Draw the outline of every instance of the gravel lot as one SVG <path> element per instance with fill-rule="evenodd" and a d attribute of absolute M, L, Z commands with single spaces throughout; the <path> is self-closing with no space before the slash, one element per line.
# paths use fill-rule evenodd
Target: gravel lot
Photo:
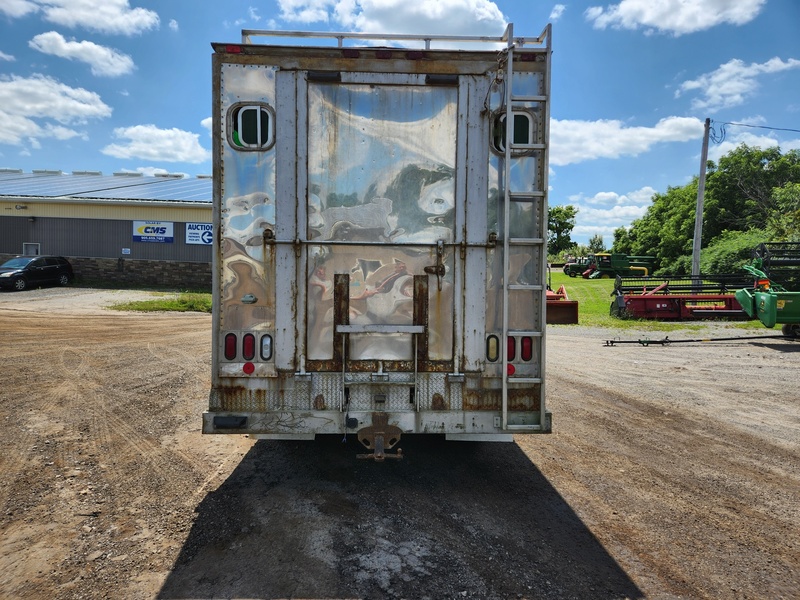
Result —
<path fill-rule="evenodd" d="M 306 443 L 254 441 L 242 436 L 201 436 L 199 423 L 210 383 L 210 315 L 198 314 L 139 314 L 108 311 L 107 304 L 147 297 L 149 293 L 54 288 L 0 294 L 0 363 L 4 368 L 0 399 L 0 598 L 771 598 L 800 598 L 800 399 L 798 370 L 800 341 L 749 338 L 780 333 L 721 325 L 669 334 L 670 340 L 745 336 L 739 341 L 605 346 L 616 332 L 575 326 L 549 326 L 547 349 L 548 401 L 554 415 L 554 434 L 516 438 L 516 444 L 446 443 L 438 438 L 403 439 L 404 460 L 379 464 L 355 460 L 356 444 L 336 436 Z M 623 339 L 637 339 L 643 332 L 626 332 Z"/>

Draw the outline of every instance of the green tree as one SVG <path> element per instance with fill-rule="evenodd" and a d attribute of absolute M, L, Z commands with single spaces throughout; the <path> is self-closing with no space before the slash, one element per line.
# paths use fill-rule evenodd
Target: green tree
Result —
<path fill-rule="evenodd" d="M 768 237 L 765 231 L 761 229 L 752 229 L 745 232 L 737 231 L 726 231 L 719 235 L 701 254 L 701 271 L 705 273 L 742 273 L 742 266 L 751 262 L 753 250 Z"/>
<path fill-rule="evenodd" d="M 597 253 L 606 251 L 602 235 L 596 234 L 589 240 L 588 248 L 590 253 Z"/>
<path fill-rule="evenodd" d="M 571 239 L 571 233 L 575 226 L 575 219 L 578 212 L 577 208 L 571 205 L 551 206 L 548 215 L 548 255 L 555 255 L 570 248 L 574 245 Z"/>
<path fill-rule="evenodd" d="M 773 199 L 776 209 L 767 219 L 767 229 L 770 238 L 776 241 L 800 241 L 800 183 L 788 183 L 773 190 Z"/>
<path fill-rule="evenodd" d="M 634 239 L 630 229 L 623 227 L 618 227 L 614 232 L 614 240 L 612 244 L 612 252 L 615 252 L 627 254 L 634 254 L 632 251 L 633 239 Z"/>
<path fill-rule="evenodd" d="M 777 188 L 782 188 L 790 183 L 800 183 L 800 151 L 794 149 L 782 155 L 778 147 L 763 149 L 743 144 L 719 159 L 718 167 L 711 162 L 707 179 L 703 236 L 705 242 L 709 242 L 724 230 L 739 231 L 763 227 L 777 209 L 778 197 L 772 192 Z"/>
<path fill-rule="evenodd" d="M 670 187 L 665 194 L 655 194 L 649 207 L 641 218 L 634 220 L 629 231 L 625 233 L 618 230 L 615 234 L 614 251 L 630 254 L 656 256 L 656 265 L 663 266 L 668 265 L 684 254 L 691 253 L 698 182 L 694 181 L 683 187 Z"/>

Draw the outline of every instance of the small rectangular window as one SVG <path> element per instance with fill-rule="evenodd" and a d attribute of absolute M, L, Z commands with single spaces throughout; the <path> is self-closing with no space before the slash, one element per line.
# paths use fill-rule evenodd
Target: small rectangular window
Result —
<path fill-rule="evenodd" d="M 517 112 L 513 112 L 512 133 L 512 143 L 516 145 L 528 145 L 533 143 L 534 137 L 534 123 L 530 114 L 526 112 Z M 506 140 L 506 113 L 501 113 L 496 116 L 493 131 L 493 144 L 495 151 L 501 153 L 505 152 Z"/>
<path fill-rule="evenodd" d="M 242 150 L 265 150 L 272 146 L 273 142 L 274 121 L 270 107 L 258 104 L 260 105 L 236 105 L 231 108 L 229 120 L 230 142 L 233 147 Z"/>

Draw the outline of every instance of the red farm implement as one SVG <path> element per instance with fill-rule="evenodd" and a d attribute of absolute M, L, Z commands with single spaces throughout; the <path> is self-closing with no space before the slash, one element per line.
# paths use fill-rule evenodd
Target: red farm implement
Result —
<path fill-rule="evenodd" d="M 653 277 L 617 277 L 615 283 L 610 311 L 612 315 L 622 318 L 669 320 L 725 319 L 749 319 L 748 314 L 742 308 L 735 297 L 735 292 L 743 286 L 752 285 L 752 281 L 741 275 L 700 275 L 696 277 L 657 278 Z"/>
<path fill-rule="evenodd" d="M 578 301 L 570 300 L 568 296 L 564 285 L 561 285 L 556 292 L 552 292 L 549 288 L 546 293 L 546 324 L 578 324 Z"/>

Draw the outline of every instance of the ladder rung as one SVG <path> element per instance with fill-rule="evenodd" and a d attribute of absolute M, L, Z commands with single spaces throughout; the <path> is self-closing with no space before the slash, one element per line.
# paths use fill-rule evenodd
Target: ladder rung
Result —
<path fill-rule="evenodd" d="M 518 96 L 512 95 L 511 100 L 512 103 L 517 102 L 547 102 L 547 96 L 537 95 L 526 96 L 522 95 Z"/>
<path fill-rule="evenodd" d="M 508 284 L 508 290 L 517 290 L 538 291 L 542 291 L 545 287 L 541 285 L 521 284 Z"/>
<path fill-rule="evenodd" d="M 510 192 L 509 195 L 510 200 L 518 202 L 522 202 L 527 201 L 531 202 L 537 199 L 541 198 L 545 195 L 543 191 L 533 191 L 529 192 Z"/>
<path fill-rule="evenodd" d="M 519 377 L 515 378 L 510 376 L 508 379 L 508 383 L 512 384 L 512 383 L 535 384 L 543 382 L 541 378 L 525 377 Z"/>
<path fill-rule="evenodd" d="M 509 336 L 520 336 L 539 337 L 543 335 L 542 331 L 524 330 L 509 330 L 508 333 Z"/>
<path fill-rule="evenodd" d="M 524 144 L 512 143 L 510 146 L 511 150 L 542 150 L 546 148 L 545 144 L 538 143 L 532 144 Z"/>
<path fill-rule="evenodd" d="M 544 243 L 544 238 L 508 238 L 509 245 L 526 245 L 533 246 L 540 245 Z"/>
<path fill-rule="evenodd" d="M 512 425 L 510 424 L 506 426 L 506 430 L 513 431 L 541 431 L 542 428 L 541 425 Z"/>

